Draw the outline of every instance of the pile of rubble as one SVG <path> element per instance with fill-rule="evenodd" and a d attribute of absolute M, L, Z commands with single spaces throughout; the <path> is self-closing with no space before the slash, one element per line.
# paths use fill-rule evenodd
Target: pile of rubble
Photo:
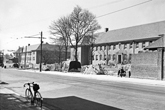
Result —
<path fill-rule="evenodd" d="M 108 67 L 105 65 L 97 64 L 99 65 L 87 65 L 82 67 L 82 72 L 85 74 L 89 74 L 102 75 L 116 75 L 117 73 L 117 68 L 116 70 L 110 67 Z"/>

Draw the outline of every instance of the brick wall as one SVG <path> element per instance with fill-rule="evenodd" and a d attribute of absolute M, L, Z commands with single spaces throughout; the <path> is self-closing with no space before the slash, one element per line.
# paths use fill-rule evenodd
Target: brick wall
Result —
<path fill-rule="evenodd" d="M 132 73 L 132 77 L 145 78 L 154 79 L 158 79 L 158 71 L 159 73 L 158 69 L 159 71 L 158 64 L 158 52 L 149 52 L 145 53 L 141 53 L 132 55 L 132 61 L 131 59 L 132 63 L 131 69 Z"/>

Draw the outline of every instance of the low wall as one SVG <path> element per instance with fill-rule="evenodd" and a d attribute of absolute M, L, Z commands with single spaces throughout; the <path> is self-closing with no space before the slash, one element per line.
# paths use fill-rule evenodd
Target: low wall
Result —
<path fill-rule="evenodd" d="M 158 65 L 158 52 L 148 52 L 146 53 L 141 53 L 132 55 L 131 65 L 132 63 L 131 70 L 131 74 L 132 72 L 131 76 L 133 77 L 142 78 L 157 79 L 158 79 L 159 70 Z"/>

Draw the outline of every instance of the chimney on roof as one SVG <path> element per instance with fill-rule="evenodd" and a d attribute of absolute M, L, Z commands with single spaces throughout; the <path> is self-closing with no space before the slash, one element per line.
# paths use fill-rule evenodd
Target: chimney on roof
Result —
<path fill-rule="evenodd" d="M 30 46 L 30 44 L 27 45 Z"/>
<path fill-rule="evenodd" d="M 157 36 L 163 37 L 164 35 L 165 34 L 161 34 Z"/>
<path fill-rule="evenodd" d="M 109 30 L 109 28 L 105 28 L 105 32 L 108 32 Z"/>

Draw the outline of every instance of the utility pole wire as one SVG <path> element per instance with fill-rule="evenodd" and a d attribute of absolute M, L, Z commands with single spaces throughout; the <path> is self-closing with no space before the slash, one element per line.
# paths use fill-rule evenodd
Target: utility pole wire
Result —
<path fill-rule="evenodd" d="M 41 37 L 36 37 L 28 36 L 23 37 L 26 38 L 39 38 L 40 40 Z M 41 38 L 43 39 L 47 39 L 44 37 Z"/>
<path fill-rule="evenodd" d="M 104 17 L 105 16 L 119 12 L 130 8 L 136 7 L 136 6 L 144 4 L 148 2 L 151 2 L 153 0 L 147 0 L 149 1 L 142 2 L 128 7 L 114 11 L 103 15 L 97 16 L 96 18 Z"/>
<path fill-rule="evenodd" d="M 43 18 L 43 19 L 36 20 L 25 24 L 16 25 L 9 28 L 4 28 L 4 29 L 11 29 L 16 27 L 23 27 L 23 26 L 26 26 L 30 24 L 38 23 L 38 22 L 42 22 L 46 20 L 51 19 L 52 17 L 55 17 L 55 16 L 51 16 L 51 17 Z M 98 6 L 96 6 L 89 8 L 89 9 L 95 9 L 96 8 L 102 7 L 106 5 L 114 4 L 123 1 L 123 0 L 116 0 L 116 1 L 109 2 Z M 87 8 L 88 9 L 88 8 Z M 35 35 L 34 36 L 35 36 Z"/>
<path fill-rule="evenodd" d="M 114 4 L 120 2 L 125 1 L 123 0 L 116 0 L 114 1 L 102 4 L 97 6 L 94 6 L 88 9 L 92 10 L 100 7 L 102 7 L 108 5 Z"/>

